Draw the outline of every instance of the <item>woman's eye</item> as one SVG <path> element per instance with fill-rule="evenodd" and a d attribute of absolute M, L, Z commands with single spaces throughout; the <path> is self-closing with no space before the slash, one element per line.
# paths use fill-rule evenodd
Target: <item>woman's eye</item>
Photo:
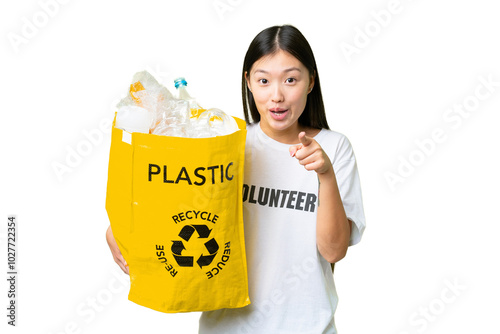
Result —
<path fill-rule="evenodd" d="M 286 78 L 286 83 L 293 83 L 297 80 L 294 78 L 288 78 L 287 80 Z"/>
<path fill-rule="evenodd" d="M 261 79 L 258 81 L 262 84 L 267 84 L 268 82 L 268 80 L 266 79 Z"/>

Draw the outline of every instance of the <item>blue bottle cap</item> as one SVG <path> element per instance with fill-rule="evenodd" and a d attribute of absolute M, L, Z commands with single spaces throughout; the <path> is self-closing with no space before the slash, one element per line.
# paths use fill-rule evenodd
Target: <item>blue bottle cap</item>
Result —
<path fill-rule="evenodd" d="M 183 86 L 187 86 L 187 83 L 184 77 L 180 77 L 174 80 L 175 86 L 175 88 L 177 88 L 182 85 Z"/>

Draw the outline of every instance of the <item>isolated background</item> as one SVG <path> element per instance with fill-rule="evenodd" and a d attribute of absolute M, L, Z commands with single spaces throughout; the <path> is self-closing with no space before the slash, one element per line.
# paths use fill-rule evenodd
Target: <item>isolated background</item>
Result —
<path fill-rule="evenodd" d="M 104 237 L 109 221 L 104 207 L 110 139 L 108 123 L 113 117 L 115 103 L 126 93 L 134 72 L 147 69 L 172 90 L 175 76 L 185 75 L 190 93 L 204 106 L 221 108 L 233 116 L 243 117 L 240 96 L 241 63 L 249 43 L 256 34 L 268 26 L 289 23 L 298 27 L 309 41 L 316 55 L 330 127 L 348 136 L 355 150 L 362 182 L 367 228 L 362 242 L 349 250 L 347 257 L 337 264 L 335 275 L 340 301 L 335 318 L 340 334 L 386 333 L 391 334 L 435 333 L 492 333 L 497 327 L 500 274 L 498 270 L 499 199 L 500 86 L 494 87 L 490 95 L 474 105 L 468 117 L 446 122 L 447 109 L 473 101 L 481 77 L 500 82 L 500 22 L 493 0 L 455 1 L 399 0 L 398 13 L 378 29 L 374 14 L 398 3 L 390 0 L 366 1 L 277 1 L 251 0 L 161 1 L 28 1 L 5 2 L 1 13 L 1 158 L 0 171 L 1 268 L 6 268 L 6 224 L 8 215 L 18 215 L 18 328 L 6 326 L 7 287 L 5 279 L 0 280 L 2 332 L 7 328 L 9 333 L 107 333 L 112 332 L 197 333 L 198 314 L 162 314 L 127 301 L 127 278 L 114 263 Z M 387 173 L 398 175 L 402 159 L 417 161 L 392 188 L 386 178 Z M 428 140 L 438 128 L 446 139 L 421 154 L 416 142 Z M 12 35 L 22 36 L 27 20 L 40 26 L 21 45 L 12 45 Z M 86 153 L 61 175 L 55 172 L 54 165 L 66 165 L 72 150 Z M 359 52 L 348 57 L 341 51 L 342 42 L 355 46 L 357 40 Z M 367 28 L 372 36 L 363 42 L 359 32 Z M 51 15 L 44 14 L 43 3 L 52 3 Z M 94 134 L 94 143 L 88 142 L 88 133 Z"/>

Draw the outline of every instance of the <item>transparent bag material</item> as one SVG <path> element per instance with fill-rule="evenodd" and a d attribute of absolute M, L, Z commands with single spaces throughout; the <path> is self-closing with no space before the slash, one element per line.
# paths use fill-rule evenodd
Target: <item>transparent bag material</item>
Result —
<path fill-rule="evenodd" d="M 188 100 L 174 98 L 168 89 L 162 85 L 147 71 L 135 73 L 128 95 L 117 104 L 117 127 L 129 132 L 139 132 L 176 137 L 204 138 L 231 134 L 239 129 L 235 119 L 219 109 L 214 108 L 206 110 L 202 108 L 196 103 L 194 109 L 192 99 Z"/>

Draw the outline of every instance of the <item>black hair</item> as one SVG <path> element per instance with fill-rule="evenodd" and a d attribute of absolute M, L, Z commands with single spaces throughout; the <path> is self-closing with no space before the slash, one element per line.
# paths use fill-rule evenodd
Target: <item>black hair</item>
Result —
<path fill-rule="evenodd" d="M 298 120 L 299 124 L 309 127 L 320 129 L 322 128 L 329 129 L 326 116 L 320 85 L 320 81 L 314 56 L 311 48 L 308 42 L 301 32 L 293 26 L 288 25 L 270 27 L 260 32 L 252 41 L 248 49 L 244 59 L 242 78 L 242 94 L 244 114 L 247 124 L 260 121 L 260 115 L 257 109 L 255 102 L 247 84 L 245 73 L 249 74 L 251 68 L 256 61 L 265 56 L 273 54 L 281 50 L 289 53 L 300 61 L 308 70 L 310 74 L 314 79 L 314 85 L 312 91 L 308 94 L 305 108 Z"/>

